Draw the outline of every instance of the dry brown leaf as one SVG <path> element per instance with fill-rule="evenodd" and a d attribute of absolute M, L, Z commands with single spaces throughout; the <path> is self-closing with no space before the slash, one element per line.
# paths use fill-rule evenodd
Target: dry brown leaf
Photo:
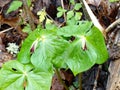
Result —
<path fill-rule="evenodd" d="M 9 19 L 2 17 L 4 16 L 0 15 L 0 24 L 3 25 L 1 24 L 6 24 L 14 28 L 15 29 L 17 29 L 20 34 L 22 34 L 22 30 L 20 26 L 19 27 L 20 19 L 17 15 L 17 17 L 7 18 Z"/>
<path fill-rule="evenodd" d="M 100 4 L 102 0 L 86 0 L 87 3 L 98 7 Z"/>
<path fill-rule="evenodd" d="M 12 1 L 10 0 L 0 0 L 0 7 L 3 7 L 10 2 Z"/>

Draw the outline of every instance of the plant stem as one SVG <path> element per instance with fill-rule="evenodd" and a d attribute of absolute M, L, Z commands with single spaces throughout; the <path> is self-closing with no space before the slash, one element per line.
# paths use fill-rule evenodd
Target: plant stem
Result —
<path fill-rule="evenodd" d="M 79 90 L 82 90 L 82 73 L 79 73 L 78 77 L 79 81 Z"/>
<path fill-rule="evenodd" d="M 60 82 L 64 87 L 66 90 L 69 90 L 65 83 L 63 81 L 61 77 L 58 69 L 56 68 L 55 67 L 55 71 Z"/>
<path fill-rule="evenodd" d="M 30 10 L 30 9 L 27 4 L 27 0 L 21 0 L 23 1 L 23 5 L 26 15 L 28 19 L 28 21 L 30 25 L 32 30 L 36 29 L 35 28 L 34 20 L 33 20 L 31 11 Z"/>
<path fill-rule="evenodd" d="M 61 4 L 63 9 L 65 9 L 63 0 L 61 0 Z M 66 22 L 66 15 L 64 11 L 64 22 Z"/>

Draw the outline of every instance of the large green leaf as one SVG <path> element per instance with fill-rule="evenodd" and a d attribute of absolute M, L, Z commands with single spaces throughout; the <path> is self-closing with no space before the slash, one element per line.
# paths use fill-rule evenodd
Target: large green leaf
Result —
<path fill-rule="evenodd" d="M 101 32 L 95 27 L 91 28 L 91 31 L 86 34 L 86 38 L 87 42 L 88 42 L 93 46 L 95 51 L 96 51 L 97 57 L 96 63 L 98 64 L 102 64 L 103 63 L 107 60 L 108 56 L 108 52 L 106 47 L 104 38 Z"/>
<path fill-rule="evenodd" d="M 75 37 L 75 39 L 72 43 L 72 44 L 68 49 L 66 52 L 67 53 L 66 56 L 65 60 L 67 64 L 72 71 L 75 75 L 88 69 L 94 65 L 95 63 L 100 64 L 101 64 L 107 60 L 108 56 L 108 54 L 104 39 L 103 35 L 102 34 L 96 27 L 92 26 L 92 23 L 87 21 L 88 22 L 79 22 L 79 25 L 67 26 L 66 26 L 62 28 L 57 32 L 59 36 L 60 35 L 61 35 L 65 37 L 69 37 L 71 36 Z"/>
<path fill-rule="evenodd" d="M 10 61 L 6 63 L 0 71 L 0 90 L 50 90 L 52 75 L 52 73 L 40 72 L 34 72 L 34 67 L 31 65 L 30 64 L 24 65 L 15 60 L 16 61 Z"/>
<path fill-rule="evenodd" d="M 95 63 L 97 58 L 97 55 L 95 51 L 94 52 L 94 47 L 93 46 L 89 44 L 89 47 L 88 45 L 87 50 L 83 50 L 82 47 L 82 41 L 78 40 L 77 40 L 75 41 L 74 41 L 70 47 L 69 47 L 67 52 L 66 53 L 66 58 L 65 59 L 67 60 L 65 60 L 68 66 L 72 71 L 74 74 L 75 75 L 76 75 L 81 72 L 85 71 L 92 67 Z M 88 44 L 87 42 L 86 44 Z"/>
<path fill-rule="evenodd" d="M 78 25 L 72 25 L 66 26 L 58 30 L 57 33 L 59 35 L 66 36 L 66 37 L 80 35 L 84 35 L 91 29 L 92 23 L 87 21 L 82 21 L 78 23 L 80 24 Z"/>
<path fill-rule="evenodd" d="M 66 68 L 67 66 L 66 62 L 65 64 L 65 58 L 66 56 L 63 52 L 62 54 L 57 56 L 53 59 L 51 60 L 53 61 L 51 61 L 54 67 L 57 68 Z"/>
<path fill-rule="evenodd" d="M 38 38 L 40 34 L 40 30 L 38 29 L 35 30 L 27 37 L 23 43 L 20 51 L 17 58 L 19 60 L 17 61 L 21 61 L 20 62 L 25 64 L 30 62 L 30 57 L 31 53 L 30 52 L 31 46 L 36 39 L 37 38 Z"/>
<path fill-rule="evenodd" d="M 59 37 L 55 34 L 51 32 L 47 31 L 42 31 L 40 32 L 41 34 L 39 38 L 39 41 L 37 47 L 35 51 L 32 55 L 31 57 L 31 61 L 34 66 L 39 69 L 46 70 L 50 70 L 51 66 L 52 68 L 51 60 L 52 60 L 58 57 L 64 52 L 64 47 L 65 49 L 68 45 L 68 42 L 64 40 L 60 37 Z M 63 62 L 62 60 L 61 62 Z M 53 62 L 54 64 L 54 61 Z"/>

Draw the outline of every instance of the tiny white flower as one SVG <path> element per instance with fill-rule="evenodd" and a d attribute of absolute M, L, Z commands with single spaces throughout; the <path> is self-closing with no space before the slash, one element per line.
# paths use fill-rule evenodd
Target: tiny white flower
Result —
<path fill-rule="evenodd" d="M 19 46 L 14 43 L 8 43 L 8 47 L 6 48 L 8 52 L 14 55 L 15 56 L 19 51 Z"/>

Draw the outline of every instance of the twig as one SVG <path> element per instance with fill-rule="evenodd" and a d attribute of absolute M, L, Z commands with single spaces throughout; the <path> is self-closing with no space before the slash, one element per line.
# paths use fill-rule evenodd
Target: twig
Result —
<path fill-rule="evenodd" d="M 89 15 L 94 25 L 104 34 L 105 30 L 104 29 L 99 22 L 96 17 L 93 13 L 92 11 L 85 0 L 82 0 Z"/>
<path fill-rule="evenodd" d="M 56 26 L 58 26 L 59 29 L 61 26 L 64 26 L 62 25 L 66 22 L 60 23 L 56 21 L 46 12 L 47 16 L 51 19 Z"/>
<path fill-rule="evenodd" d="M 60 82 L 64 87 L 66 90 L 69 90 L 65 83 L 63 81 L 57 68 L 55 68 L 55 71 Z"/>
<path fill-rule="evenodd" d="M 65 9 L 63 0 L 61 0 L 61 4 L 63 9 Z M 66 22 L 66 15 L 64 11 L 64 22 Z"/>
<path fill-rule="evenodd" d="M 98 69 L 96 76 L 94 83 L 94 85 L 93 90 L 96 90 L 97 86 L 97 82 L 98 80 L 101 67 L 101 64 L 100 66 L 99 64 Z"/>
<path fill-rule="evenodd" d="M 32 30 L 36 29 L 35 28 L 34 20 L 33 20 L 31 11 L 30 10 L 30 9 L 27 4 L 27 0 L 22 0 L 23 2 L 23 6 L 27 17 Z"/>
<path fill-rule="evenodd" d="M 1 15 L 3 10 L 3 6 L 0 11 L 0 16 Z M 0 29 L 1 27 L 1 21 L 0 23 Z M 1 16 L 0 17 L 1 20 Z"/>
<path fill-rule="evenodd" d="M 1 34 L 10 30 L 14 28 L 12 27 L 7 29 L 6 29 L 2 31 L 0 31 L 0 35 Z"/>
<path fill-rule="evenodd" d="M 56 26 L 59 26 L 59 23 L 57 22 L 46 12 L 46 14 L 53 22 Z"/>
<path fill-rule="evenodd" d="M 110 32 L 112 29 L 120 23 L 120 18 L 115 21 L 110 25 L 108 27 L 106 30 L 106 33 Z"/>

